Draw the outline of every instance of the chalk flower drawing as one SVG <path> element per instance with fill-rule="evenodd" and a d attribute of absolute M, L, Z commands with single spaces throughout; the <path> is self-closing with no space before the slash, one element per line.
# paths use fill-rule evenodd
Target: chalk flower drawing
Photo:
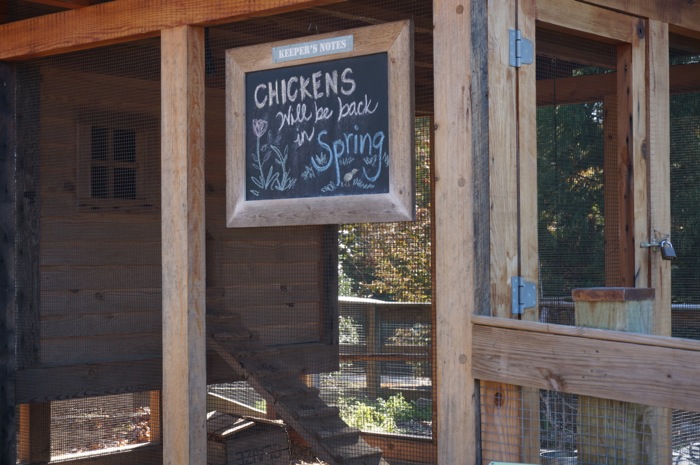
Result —
<path fill-rule="evenodd" d="M 268 121 L 261 119 L 253 119 L 252 124 L 253 132 L 256 137 L 256 152 L 252 154 L 254 168 L 258 171 L 257 175 L 251 177 L 251 181 L 260 189 L 266 190 L 273 189 L 280 191 L 291 189 L 296 184 L 296 178 L 291 177 L 286 165 L 288 158 L 288 147 L 285 147 L 284 153 L 276 146 L 272 142 L 272 137 L 271 132 L 267 132 L 268 126 Z M 275 163 L 280 166 L 280 172 L 276 172 L 274 164 L 269 165 L 269 171 L 265 166 L 274 151 L 275 157 Z M 261 147 L 264 153 L 261 157 L 261 150 L 260 139 L 267 133 L 269 142 Z M 259 196 L 259 191 L 252 189 L 249 191 L 254 195 Z"/>

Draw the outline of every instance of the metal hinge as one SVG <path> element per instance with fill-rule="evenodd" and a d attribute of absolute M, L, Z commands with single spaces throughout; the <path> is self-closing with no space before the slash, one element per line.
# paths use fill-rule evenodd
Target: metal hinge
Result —
<path fill-rule="evenodd" d="M 534 283 L 526 281 L 523 277 L 518 276 L 516 277 L 511 277 L 511 289 L 512 311 L 513 315 L 522 315 L 525 308 L 533 308 L 536 306 L 537 298 L 536 284 Z"/>
<path fill-rule="evenodd" d="M 534 56 L 534 49 L 532 41 L 526 38 L 523 38 L 520 30 L 509 29 L 509 65 L 516 67 L 520 67 L 524 64 L 532 64 Z"/>

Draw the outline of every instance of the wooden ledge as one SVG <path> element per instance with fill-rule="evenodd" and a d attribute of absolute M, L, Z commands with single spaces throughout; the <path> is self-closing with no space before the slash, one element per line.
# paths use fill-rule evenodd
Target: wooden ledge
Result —
<path fill-rule="evenodd" d="M 573 290 L 572 295 L 574 302 L 624 302 L 635 301 L 654 300 L 655 296 L 655 288 L 639 288 L 617 287 L 596 287 L 594 288 L 582 288 Z"/>

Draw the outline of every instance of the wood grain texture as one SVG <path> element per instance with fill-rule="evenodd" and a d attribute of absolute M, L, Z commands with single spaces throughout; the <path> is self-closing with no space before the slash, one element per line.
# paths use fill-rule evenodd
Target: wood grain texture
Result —
<path fill-rule="evenodd" d="M 16 286 L 15 256 L 16 252 L 15 240 L 17 232 L 16 219 L 16 181 L 15 176 L 16 158 L 15 151 L 17 147 L 15 120 L 16 120 L 16 70 L 14 65 L 0 62 L 0 138 L 3 142 L 0 146 L 0 219 L 0 286 L 3 290 L 0 294 L 0 465 L 15 465 L 17 457 L 16 442 L 17 437 L 16 424 L 16 408 L 15 377 L 17 368 L 15 347 L 17 330 L 16 321 L 17 304 L 14 291 Z"/>
<path fill-rule="evenodd" d="M 519 201 L 519 276 L 523 276 L 529 282 L 539 283 L 538 213 L 537 180 L 537 97 L 536 66 L 521 66 L 517 73 L 517 102 Z M 540 442 L 540 420 L 539 416 L 540 394 L 538 390 L 529 388 L 518 389 L 516 401 L 510 404 L 520 404 L 524 412 L 521 427 L 520 461 L 536 463 L 539 458 Z M 525 37 L 536 37 L 536 0 L 518 0 L 517 25 Z M 539 317 L 539 304 L 523 310 L 522 320 L 538 321 Z M 504 390 L 510 396 L 513 389 Z"/>
<path fill-rule="evenodd" d="M 481 379 L 570 393 L 684 410 L 698 410 L 697 398 L 700 394 L 700 375 L 696 368 L 696 361 L 700 353 L 700 342 L 603 330 L 561 326 L 483 317 L 475 317 L 473 345 L 474 357 L 474 376 Z"/>
<path fill-rule="evenodd" d="M 634 261 L 634 287 L 650 287 L 649 249 L 644 249 L 639 246 L 642 242 L 649 240 L 651 233 L 650 222 L 649 172 L 648 121 L 648 100 L 646 48 L 646 29 L 643 21 L 637 20 L 631 45 L 631 57 L 629 85 L 625 90 L 629 96 L 628 104 L 627 123 L 630 129 L 628 142 L 629 159 L 632 163 L 632 199 L 633 205 L 630 211 L 634 217 L 627 224 L 633 224 L 631 241 L 629 245 Z"/>
<path fill-rule="evenodd" d="M 666 23 L 690 29 L 696 30 L 700 29 L 700 4 L 694 1 L 682 0 L 648 0 L 644 1 L 636 0 L 577 0 L 634 15 L 654 19 Z"/>
<path fill-rule="evenodd" d="M 659 242 L 669 236 L 671 231 L 670 166 L 670 105 L 670 90 L 674 82 L 673 75 L 680 75 L 672 67 L 670 77 L 666 67 L 654 65 L 669 62 L 669 34 L 667 25 L 655 20 L 650 20 L 647 25 L 648 95 L 648 122 L 649 190 L 650 208 L 649 212 L 650 238 Z M 650 287 L 656 289 L 653 334 L 671 336 L 671 261 L 663 260 L 660 253 L 652 253 L 650 257 Z M 696 69 L 695 80 L 696 89 L 698 74 Z"/>
<path fill-rule="evenodd" d="M 252 2 L 240 0 L 228 0 L 211 3 L 205 0 L 170 0 L 165 2 L 153 0 L 125 0 L 117 2 L 109 2 L 80 9 L 0 25 L 0 35 L 4 38 L 0 46 L 0 60 L 25 59 L 62 53 L 157 36 L 161 30 L 187 24 L 204 26 L 242 20 L 254 16 L 278 13 L 331 3 L 335 0 L 268 0 Z"/>
<path fill-rule="evenodd" d="M 297 198 L 246 200 L 246 146 L 241 142 L 246 140 L 246 73 L 289 67 L 290 62 L 273 62 L 272 47 L 295 44 L 298 40 L 288 40 L 232 49 L 226 52 L 227 93 L 226 102 L 226 133 L 227 137 L 226 170 L 227 227 L 245 227 L 317 224 L 335 224 L 357 222 L 411 221 L 415 219 L 414 90 L 413 28 L 411 21 L 402 21 L 314 36 L 314 40 L 347 35 L 353 35 L 353 47 L 351 51 L 332 55 L 333 60 L 386 52 L 387 59 L 389 134 L 389 192 L 384 194 L 344 195 Z M 325 60 L 330 57 L 313 57 L 294 61 L 292 65 L 302 65 Z"/>
<path fill-rule="evenodd" d="M 490 312 L 492 316 L 507 318 L 512 315 L 510 277 L 519 275 L 521 227 L 519 213 L 520 203 L 518 169 L 520 147 L 519 142 L 518 113 L 521 109 L 518 100 L 518 83 L 519 70 L 509 65 L 509 31 L 517 26 L 517 1 L 488 2 L 487 30 L 488 50 L 487 58 L 488 94 L 488 156 L 490 228 L 489 255 L 490 285 Z M 519 417 L 512 415 L 512 407 L 520 405 L 520 393 L 516 388 L 481 380 L 480 385 L 481 438 L 482 452 L 481 463 L 487 465 L 492 461 L 513 461 L 520 456 L 520 444 Z M 486 400 L 497 392 L 500 400 L 496 404 Z M 480 176 L 475 172 L 475 179 Z"/>
<path fill-rule="evenodd" d="M 491 316 L 508 317 L 512 314 L 511 302 L 510 279 L 519 273 L 519 229 L 518 128 L 517 73 L 516 68 L 509 65 L 509 29 L 514 29 L 516 22 L 516 1 L 489 3 L 488 14 L 488 39 L 489 139 L 490 215 L 491 219 L 490 238 L 490 245 L 492 252 L 490 257 L 491 283 Z M 532 183 L 532 179 L 528 179 L 526 183 Z"/>
<path fill-rule="evenodd" d="M 161 131 L 162 169 L 162 224 L 163 346 L 163 423 L 169 426 L 163 430 L 164 463 L 172 465 L 181 463 L 204 464 L 206 460 L 206 384 L 205 285 L 204 128 L 204 30 L 190 27 L 180 27 L 163 31 L 161 38 L 162 108 Z"/>
<path fill-rule="evenodd" d="M 15 179 L 16 185 L 16 216 L 14 220 L 16 225 L 16 261 L 17 337 L 17 369 L 36 367 L 38 363 L 39 341 L 40 287 L 40 248 L 41 238 L 39 195 L 38 197 L 40 156 L 39 137 L 41 104 L 39 99 L 40 91 L 40 74 L 35 66 L 18 67 L 17 80 L 22 86 L 22 92 L 17 93 L 17 127 Z"/>
<path fill-rule="evenodd" d="M 633 39 L 635 18 L 619 13 L 591 6 L 576 0 L 537 0 L 537 18 L 541 23 L 543 27 L 552 28 L 559 30 L 566 30 L 575 34 L 601 41 L 616 43 L 631 43 Z"/>
<path fill-rule="evenodd" d="M 159 354 L 157 358 L 119 362 L 99 363 L 24 370 L 18 373 L 17 380 L 17 403 L 41 402 L 79 398 L 99 395 L 116 394 L 160 389 L 162 382 L 162 364 Z M 125 378 L 125 373 L 130 373 L 129 377 Z"/>
<path fill-rule="evenodd" d="M 478 405 L 475 396 L 475 383 L 471 373 L 471 327 L 470 320 L 475 301 L 475 269 L 489 265 L 474 262 L 474 214 L 488 215 L 487 211 L 474 212 L 472 192 L 474 180 L 471 118 L 471 53 L 488 53 L 485 39 L 472 44 L 472 16 L 484 17 L 471 11 L 485 7 L 484 2 L 447 0 L 433 3 L 434 32 L 435 166 L 436 315 L 437 387 L 439 412 L 437 426 L 438 463 L 453 464 L 477 457 L 476 425 L 474 412 Z"/>

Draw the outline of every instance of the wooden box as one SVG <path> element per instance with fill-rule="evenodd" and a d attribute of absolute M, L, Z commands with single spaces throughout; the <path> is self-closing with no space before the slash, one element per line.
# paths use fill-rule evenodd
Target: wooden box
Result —
<path fill-rule="evenodd" d="M 245 464 L 268 465 L 288 465 L 290 461 L 289 441 L 286 429 L 283 423 L 271 420 L 244 418 L 218 412 L 210 412 L 207 418 L 207 435 L 208 439 L 207 456 L 207 465 L 241 465 Z"/>

